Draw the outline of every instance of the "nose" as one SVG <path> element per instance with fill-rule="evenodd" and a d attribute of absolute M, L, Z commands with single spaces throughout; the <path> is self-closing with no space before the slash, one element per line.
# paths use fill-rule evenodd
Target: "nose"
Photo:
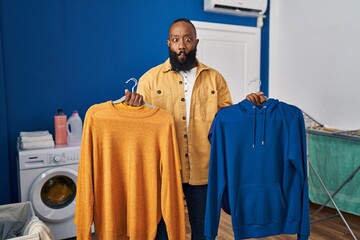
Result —
<path fill-rule="evenodd" d="M 185 43 L 186 42 L 182 39 L 180 39 L 179 42 L 178 46 L 179 50 L 184 50 L 186 46 Z"/>

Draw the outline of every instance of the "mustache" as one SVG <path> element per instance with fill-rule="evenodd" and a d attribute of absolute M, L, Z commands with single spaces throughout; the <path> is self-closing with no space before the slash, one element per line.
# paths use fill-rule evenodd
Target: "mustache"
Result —
<path fill-rule="evenodd" d="M 194 65 L 196 61 L 196 48 L 193 49 L 188 53 L 183 49 L 178 52 L 172 51 L 169 46 L 169 48 L 168 49 L 171 66 L 173 71 L 187 71 L 193 68 Z M 185 61 L 181 62 L 178 59 L 178 57 L 182 54 L 184 54 L 186 57 Z"/>

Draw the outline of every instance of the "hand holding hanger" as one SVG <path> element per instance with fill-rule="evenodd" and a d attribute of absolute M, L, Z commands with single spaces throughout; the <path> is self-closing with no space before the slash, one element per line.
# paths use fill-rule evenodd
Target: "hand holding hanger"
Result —
<path fill-rule="evenodd" d="M 256 93 L 251 93 L 246 96 L 246 99 L 257 105 L 260 105 L 267 101 L 267 99 L 263 92 L 254 92 Z"/>
<path fill-rule="evenodd" d="M 143 96 L 133 91 L 131 92 L 127 89 L 125 89 L 125 99 L 124 101 L 126 105 L 137 107 L 144 105 Z"/>
<path fill-rule="evenodd" d="M 256 78 L 255 78 L 251 81 L 250 81 L 248 85 L 251 85 L 253 83 L 258 82 L 258 88 L 257 92 L 251 93 L 246 96 L 246 99 L 257 105 L 261 105 L 263 103 L 267 101 L 267 97 L 265 96 L 263 92 L 260 91 L 261 81 L 260 79 Z"/>
<path fill-rule="evenodd" d="M 144 102 L 143 100 L 143 96 L 135 92 L 135 88 L 137 85 L 137 80 L 134 78 L 130 78 L 124 83 L 128 83 L 130 81 L 134 81 L 134 84 L 132 88 L 131 92 L 127 89 L 125 89 L 125 95 L 119 99 L 114 101 L 113 100 L 113 104 L 122 103 L 120 102 L 125 102 L 126 105 L 137 107 L 144 105 L 148 107 L 153 108 L 153 106 Z"/>

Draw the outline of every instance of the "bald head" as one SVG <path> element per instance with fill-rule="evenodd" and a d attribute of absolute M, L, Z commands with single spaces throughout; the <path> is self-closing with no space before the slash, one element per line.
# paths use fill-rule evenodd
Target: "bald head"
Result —
<path fill-rule="evenodd" d="M 196 34 L 196 29 L 192 22 L 189 19 L 185 18 L 180 18 L 178 19 L 177 19 L 174 21 L 173 22 L 170 26 L 169 31 L 169 35 L 171 30 L 171 29 L 174 24 L 181 22 L 189 24 L 193 30 L 195 35 L 195 39 L 197 37 Z"/>

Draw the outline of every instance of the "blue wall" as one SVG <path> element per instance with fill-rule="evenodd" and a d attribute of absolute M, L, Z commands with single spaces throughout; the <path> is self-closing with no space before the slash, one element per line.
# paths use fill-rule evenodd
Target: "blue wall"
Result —
<path fill-rule="evenodd" d="M 123 83 L 130 77 L 138 78 L 149 68 L 164 61 L 168 55 L 166 43 L 168 29 L 173 20 L 180 17 L 186 17 L 192 20 L 250 26 L 256 26 L 256 19 L 203 12 L 203 1 L 186 0 L 180 1 L 163 0 L 141 1 L 101 0 L 0 0 L 0 105 L 1 109 L 0 124 L 0 185 L 1 190 L 0 204 L 18 202 L 16 156 L 16 140 L 20 131 L 48 130 L 54 134 L 53 116 L 60 107 L 69 115 L 76 108 L 83 120 L 88 108 L 93 104 L 121 97 L 125 88 L 130 88 Z M 263 91 L 267 91 L 268 67 L 268 21 L 266 17 L 262 35 L 262 46 L 261 75 Z"/>

